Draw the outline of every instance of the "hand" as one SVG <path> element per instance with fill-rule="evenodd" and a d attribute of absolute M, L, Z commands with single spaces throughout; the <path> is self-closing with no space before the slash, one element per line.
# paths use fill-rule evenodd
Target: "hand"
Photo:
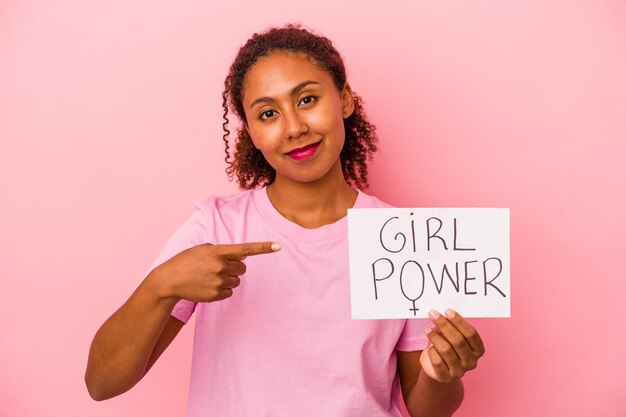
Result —
<path fill-rule="evenodd" d="M 209 302 L 222 300 L 232 296 L 233 289 L 240 285 L 240 276 L 246 272 L 246 266 L 242 261 L 248 256 L 252 256 L 271 253 L 280 250 L 280 244 L 273 242 L 256 242 L 252 243 L 213 245 L 208 243 L 195 246 L 178 254 L 154 269 L 159 279 L 161 297 L 178 300 L 183 299 L 199 302 Z"/>
<path fill-rule="evenodd" d="M 434 310 L 429 311 L 429 316 L 436 327 L 426 331 L 430 344 L 421 354 L 420 361 L 423 371 L 430 377 L 440 382 L 446 383 L 461 377 L 468 371 L 476 368 L 478 359 L 483 356 L 485 349 L 482 341 L 477 331 L 459 314 L 452 310 L 448 309 L 445 316 Z"/>

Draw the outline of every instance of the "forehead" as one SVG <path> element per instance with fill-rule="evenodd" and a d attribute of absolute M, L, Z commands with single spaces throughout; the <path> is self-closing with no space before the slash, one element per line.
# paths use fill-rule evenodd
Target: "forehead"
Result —
<path fill-rule="evenodd" d="M 304 81 L 315 81 L 324 86 L 334 83 L 331 76 L 304 53 L 297 53 L 280 51 L 272 53 L 259 59 L 248 71 L 245 77 L 243 87 L 243 101 L 248 102 L 260 97 L 277 97 L 289 93 L 293 87 Z"/>

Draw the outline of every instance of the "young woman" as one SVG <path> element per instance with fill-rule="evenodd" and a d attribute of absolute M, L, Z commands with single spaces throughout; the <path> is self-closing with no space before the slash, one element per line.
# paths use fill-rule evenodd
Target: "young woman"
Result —
<path fill-rule="evenodd" d="M 343 61 L 329 40 L 296 26 L 285 26 L 254 35 L 240 50 L 225 81 L 224 108 L 227 173 L 235 175 L 244 191 L 236 196 L 206 198 L 198 202 L 192 216 L 175 232 L 158 257 L 153 268 L 126 303 L 105 322 L 93 340 L 86 372 L 87 389 L 97 401 L 119 395 L 134 386 L 147 372 L 195 310 L 197 314 L 188 416 L 400 416 L 400 392 L 412 416 L 450 416 L 464 397 L 461 378 L 485 352 L 476 330 L 455 311 L 431 312 L 430 320 L 350 320 L 346 209 L 353 207 L 388 207 L 385 203 L 359 190 L 367 185 L 367 161 L 376 148 L 375 128 L 366 119 L 360 100 L 347 83 Z M 229 144 L 228 115 L 229 107 L 242 121 L 231 157 Z"/>

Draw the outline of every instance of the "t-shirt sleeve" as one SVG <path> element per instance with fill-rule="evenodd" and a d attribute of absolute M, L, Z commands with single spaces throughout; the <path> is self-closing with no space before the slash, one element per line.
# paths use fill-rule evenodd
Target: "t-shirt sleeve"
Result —
<path fill-rule="evenodd" d="M 165 262 L 179 253 L 187 249 L 200 244 L 208 243 L 209 239 L 208 226 L 207 218 L 203 212 L 200 203 L 197 203 L 195 211 L 190 216 L 171 236 L 159 253 L 156 259 L 151 266 L 150 271 Z M 171 315 L 186 324 L 194 311 L 197 303 L 186 300 L 180 300 L 173 309 Z"/>
<path fill-rule="evenodd" d="M 395 349 L 399 351 L 419 351 L 425 349 L 428 344 L 428 340 L 425 331 L 428 327 L 433 327 L 433 323 L 428 319 L 406 319 L 404 328 L 396 345 Z"/>

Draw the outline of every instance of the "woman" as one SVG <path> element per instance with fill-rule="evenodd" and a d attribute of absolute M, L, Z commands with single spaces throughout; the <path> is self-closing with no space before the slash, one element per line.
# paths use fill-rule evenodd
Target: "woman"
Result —
<path fill-rule="evenodd" d="M 485 350 L 477 331 L 459 315 L 449 309 L 444 316 L 432 310 L 429 320 L 350 320 L 346 212 L 351 207 L 389 207 L 385 204 L 355 188 L 367 186 L 367 160 L 376 149 L 375 129 L 366 119 L 359 99 L 347 83 L 343 62 L 329 40 L 292 25 L 254 35 L 241 49 L 224 84 L 224 129 L 229 176 L 235 175 L 244 192 L 234 196 L 200 199 L 192 216 L 176 231 L 155 262 L 152 270 L 125 304 L 106 321 L 93 339 L 85 380 L 93 398 L 100 400 L 126 392 L 144 376 L 195 310 L 197 314 L 188 416 L 399 416 L 399 396 L 401 391 L 412 416 L 450 416 L 464 397 L 460 377 L 474 366 Z M 228 121 L 229 106 L 242 121 L 235 143 L 234 157 L 230 157 Z"/>

